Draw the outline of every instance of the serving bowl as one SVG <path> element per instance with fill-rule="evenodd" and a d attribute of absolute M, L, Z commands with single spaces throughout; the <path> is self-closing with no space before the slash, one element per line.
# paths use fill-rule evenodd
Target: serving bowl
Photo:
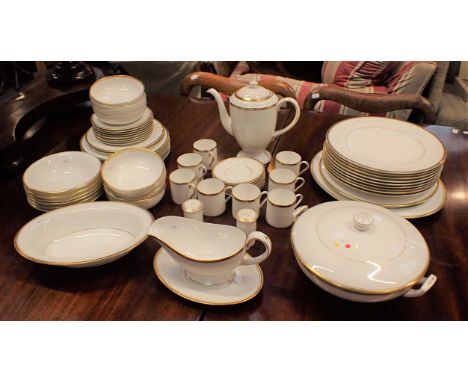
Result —
<path fill-rule="evenodd" d="M 95 82 L 91 87 L 89 93 L 91 101 L 95 104 L 99 106 L 105 105 L 113 107 L 122 106 L 135 103 L 145 97 L 145 91 L 143 83 L 139 80 L 133 77 L 126 75 L 116 75 L 105 77 Z"/>
<path fill-rule="evenodd" d="M 158 154 L 151 150 L 140 148 L 130 148 L 121 150 L 113 154 L 106 159 L 102 166 L 101 172 L 103 181 L 105 186 L 123 197 L 136 198 L 145 196 L 153 189 L 164 180 L 165 166 L 164 162 Z"/>
<path fill-rule="evenodd" d="M 17 233 L 14 240 L 15 248 L 20 255 L 34 262 L 57 266 L 74 267 L 92 267 L 112 262 L 128 253 L 144 241 L 147 237 L 147 231 L 153 221 L 153 216 L 144 209 L 125 203 L 100 201 L 75 205 L 48 212 L 33 219 L 23 226 Z"/>

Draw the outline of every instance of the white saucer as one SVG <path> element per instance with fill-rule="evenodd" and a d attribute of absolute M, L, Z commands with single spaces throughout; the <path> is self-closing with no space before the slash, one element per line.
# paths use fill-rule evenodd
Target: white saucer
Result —
<path fill-rule="evenodd" d="M 234 186 L 241 183 L 252 183 L 265 177 L 265 169 L 263 165 L 260 161 L 251 158 L 243 157 L 231 157 L 218 162 L 212 171 L 212 176 L 222 181 L 227 185 Z"/>
<path fill-rule="evenodd" d="M 246 152 L 242 150 L 237 153 L 237 157 L 245 157 L 254 159 L 259 161 L 265 165 L 269 163 L 271 160 L 272 156 L 270 152 L 266 150 L 262 152 L 254 154 Z"/>
<path fill-rule="evenodd" d="M 253 298 L 259 293 L 263 286 L 263 274 L 261 268 L 257 265 L 241 266 L 237 268 L 235 277 L 233 282 L 226 287 L 218 288 L 208 288 L 197 284 L 187 279 L 182 273 L 181 268 L 162 247 L 156 253 L 153 262 L 154 271 L 161 282 L 170 290 L 181 297 L 194 302 L 209 305 L 232 305 L 245 302 Z"/>
<path fill-rule="evenodd" d="M 388 208 L 402 217 L 410 219 L 413 218 L 419 218 L 431 215 L 443 208 L 446 200 L 446 188 L 441 180 L 435 192 L 432 196 L 422 203 L 414 206 L 395 208 Z M 313 158 L 310 165 L 310 169 L 312 176 L 316 182 L 324 191 L 337 200 L 351 200 L 340 193 L 340 191 L 329 184 L 322 175 L 320 169 L 320 165 L 322 157 L 322 151 L 319 151 Z"/>

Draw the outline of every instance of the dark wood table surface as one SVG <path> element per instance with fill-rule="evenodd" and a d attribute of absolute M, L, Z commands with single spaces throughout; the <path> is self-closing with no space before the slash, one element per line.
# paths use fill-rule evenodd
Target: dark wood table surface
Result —
<path fill-rule="evenodd" d="M 154 274 L 152 263 L 154 255 L 159 246 L 151 237 L 135 250 L 116 262 L 96 268 L 74 269 L 47 266 L 30 262 L 18 255 L 13 246 L 14 235 L 21 226 L 40 213 L 27 205 L 20 175 L 0 187 L 0 319 L 5 320 L 459 320 L 468 318 L 468 264 L 468 136 L 454 133 L 449 127 L 434 127 L 430 129 L 447 145 L 448 157 L 442 178 L 447 187 L 448 197 L 445 209 L 432 216 L 412 221 L 428 241 L 432 256 L 429 271 L 437 275 L 438 281 L 426 295 L 416 299 L 400 298 L 388 302 L 373 304 L 354 303 L 339 299 L 319 289 L 302 273 L 295 261 L 289 240 L 290 229 L 277 229 L 267 225 L 262 215 L 257 228 L 269 235 L 273 243 L 273 254 L 262 264 L 265 280 L 262 292 L 252 300 L 239 305 L 220 307 L 205 306 L 182 299 L 164 287 Z M 172 147 L 171 153 L 165 162 L 168 172 L 176 168 L 175 162 L 178 155 L 191 151 L 191 145 L 197 138 L 208 137 L 218 141 L 219 158 L 233 157 L 239 148 L 233 137 L 229 136 L 221 126 L 216 105 L 213 101 L 197 101 L 179 97 L 148 95 L 148 102 L 156 117 L 169 129 Z M 62 110 L 48 116 L 39 130 L 29 139 L 33 141 L 29 146 L 30 156 L 37 159 L 49 153 L 67 150 L 79 150 L 78 140 L 90 125 L 89 121 L 92 111 L 89 104 L 82 104 L 67 110 Z M 286 149 L 297 151 L 308 161 L 321 149 L 327 128 L 342 117 L 303 111 L 296 127 L 273 143 L 270 148 L 274 153 Z M 304 204 L 311 206 L 333 199 L 317 186 L 309 173 L 305 173 L 306 184 L 301 191 L 304 195 Z M 164 200 L 151 211 L 156 218 L 166 215 L 182 215 L 180 208 L 172 203 L 168 187 Z M 223 216 L 204 220 L 217 223 L 234 224 L 229 207 Z M 277 128 L 284 127 L 290 116 L 287 110 L 281 112 Z"/>

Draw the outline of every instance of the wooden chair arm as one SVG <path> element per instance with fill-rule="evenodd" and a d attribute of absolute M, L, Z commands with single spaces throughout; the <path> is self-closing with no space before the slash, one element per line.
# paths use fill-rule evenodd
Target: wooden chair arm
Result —
<path fill-rule="evenodd" d="M 313 90 L 308 94 L 304 102 L 304 109 L 313 110 L 316 103 L 321 100 L 331 100 L 356 110 L 369 113 L 383 113 L 405 109 L 419 109 L 423 114 L 425 123 L 432 124 L 436 121 L 436 112 L 429 100 L 422 96 L 414 94 L 367 94 L 355 92 L 343 88 L 332 86 L 324 86 Z"/>
<path fill-rule="evenodd" d="M 195 72 L 186 76 L 181 85 L 180 91 L 182 96 L 189 96 L 191 89 L 195 86 L 202 86 L 208 88 L 214 88 L 218 91 L 228 95 L 230 95 L 248 83 L 248 81 L 234 79 L 206 72 Z M 291 97 L 296 99 L 295 93 L 292 87 L 286 82 L 281 80 L 268 78 L 259 81 L 259 85 L 264 87 L 284 97 Z"/>

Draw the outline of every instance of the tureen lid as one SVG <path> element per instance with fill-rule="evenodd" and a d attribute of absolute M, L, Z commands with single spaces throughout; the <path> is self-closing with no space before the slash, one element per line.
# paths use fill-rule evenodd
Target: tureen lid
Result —
<path fill-rule="evenodd" d="M 277 96 L 271 91 L 265 88 L 258 85 L 257 81 L 252 80 L 254 81 L 250 81 L 248 85 L 243 87 L 233 94 L 230 98 L 230 103 L 236 106 L 244 108 L 261 108 L 273 105 L 277 103 Z"/>
<path fill-rule="evenodd" d="M 349 291 L 366 294 L 385 294 L 400 291 L 411 287 L 419 281 L 427 270 L 430 256 L 427 245 L 422 235 L 411 223 L 385 208 L 368 203 L 352 201 L 335 201 L 321 204 L 309 209 L 298 218 L 291 231 L 291 240 L 297 260 L 313 275 L 334 286 Z"/>

